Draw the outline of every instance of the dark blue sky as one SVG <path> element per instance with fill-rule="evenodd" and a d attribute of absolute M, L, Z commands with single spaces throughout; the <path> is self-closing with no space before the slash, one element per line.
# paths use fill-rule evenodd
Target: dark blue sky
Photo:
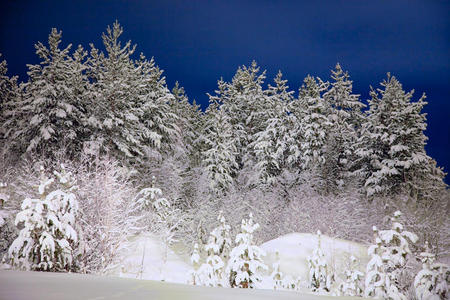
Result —
<path fill-rule="evenodd" d="M 138 45 L 137 51 L 142 52 L 148 57 L 154 56 L 158 65 L 164 70 L 170 88 L 177 80 L 184 86 L 190 99 L 195 99 L 203 105 L 207 105 L 207 92 L 212 93 L 220 76 L 229 81 L 239 65 L 248 64 L 254 59 L 268 72 L 268 79 L 272 80 L 278 69 L 282 70 L 292 89 L 297 90 L 307 73 L 329 79 L 329 71 L 338 61 L 349 72 L 354 81 L 354 90 L 362 95 L 363 99 L 368 99 L 369 85 L 378 86 L 388 71 L 397 77 L 407 90 L 416 89 L 416 98 L 425 91 L 428 96 L 428 127 L 427 134 L 430 138 L 427 150 L 448 173 L 450 169 L 450 104 L 448 100 L 450 95 L 450 1 L 360 1 L 192 1 L 0 1 L 0 51 L 8 62 L 11 75 L 20 75 L 21 81 L 26 79 L 26 64 L 39 62 L 32 46 L 38 41 L 46 42 L 51 28 L 55 27 L 63 31 L 63 45 L 70 43 L 87 47 L 92 41 L 97 47 L 101 47 L 101 34 L 116 18 L 125 29 L 124 40 L 130 39 Z"/>

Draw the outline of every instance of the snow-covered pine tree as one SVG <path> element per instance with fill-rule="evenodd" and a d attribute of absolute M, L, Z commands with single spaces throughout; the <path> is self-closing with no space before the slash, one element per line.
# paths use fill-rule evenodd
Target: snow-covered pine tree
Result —
<path fill-rule="evenodd" d="M 48 48 L 39 42 L 35 46 L 37 54 L 42 61 L 37 65 L 28 65 L 29 80 L 24 86 L 24 101 L 20 108 L 20 115 L 26 120 L 12 133 L 13 137 L 19 139 L 24 147 L 23 152 L 37 152 L 51 157 L 57 149 L 64 147 L 69 154 L 79 153 L 85 135 L 86 105 L 87 107 L 85 93 L 88 82 L 83 75 L 84 70 L 83 61 L 86 54 L 80 46 L 72 58 L 69 54 L 71 44 L 60 50 L 61 36 L 61 31 L 52 28 L 48 41 Z"/>
<path fill-rule="evenodd" d="M 253 151 L 249 146 L 255 133 L 262 130 L 265 117 L 265 110 L 266 97 L 262 88 L 265 78 L 265 71 L 260 72 L 260 68 L 254 60 L 249 67 L 245 66 L 239 67 L 232 79 L 231 83 L 224 83 L 224 89 L 219 85 L 219 90 L 218 97 L 229 117 L 237 150 L 236 160 L 240 170 L 245 167 L 250 169 L 254 166 Z"/>
<path fill-rule="evenodd" d="M 77 266 L 77 258 L 75 253 L 78 236 L 74 228 L 78 209 L 78 202 L 73 192 L 74 186 L 70 174 L 60 173 L 55 173 L 62 188 L 50 191 L 54 184 L 54 178 L 48 178 L 43 168 L 41 168 L 41 176 L 40 185 L 37 187 L 40 198 L 27 198 L 22 202 L 21 210 L 16 217 L 16 226 L 23 226 L 19 233 L 19 235 L 9 248 L 9 257 L 12 265 L 21 269 L 43 271 L 67 271 L 76 270 Z"/>
<path fill-rule="evenodd" d="M 161 159 L 174 151 L 182 151 L 185 155 L 186 149 L 181 134 L 181 130 L 179 126 L 182 121 L 178 111 L 175 110 L 170 104 L 176 100 L 167 87 L 163 74 L 163 70 L 156 66 L 153 57 L 149 62 L 142 54 L 136 65 L 140 72 L 137 79 L 138 83 L 138 102 L 135 109 L 140 123 L 144 125 L 140 130 L 143 140 L 143 145 L 152 147 L 159 154 L 157 158 Z"/>
<path fill-rule="evenodd" d="M 249 219 L 242 219 L 241 231 L 235 238 L 236 245 L 231 252 L 227 267 L 227 271 L 230 275 L 229 279 L 231 287 L 248 288 L 255 288 L 255 283 L 261 281 L 261 278 L 258 272 L 269 269 L 263 262 L 261 257 L 265 255 L 264 250 L 253 244 L 253 232 L 259 228 L 259 223 L 254 223 L 252 214 L 250 212 Z"/>
<path fill-rule="evenodd" d="M 328 266 L 325 256 L 321 247 L 321 234 L 320 229 L 317 233 L 318 242 L 317 247 L 313 250 L 312 255 L 307 258 L 309 269 L 309 284 L 310 288 L 314 291 L 325 291 L 329 292 L 331 285 L 331 277 L 329 273 Z"/>
<path fill-rule="evenodd" d="M 364 274 L 357 269 L 357 259 L 351 254 L 348 268 L 345 272 L 345 281 L 339 285 L 339 290 L 342 295 L 349 296 L 363 296 L 363 282 Z"/>
<path fill-rule="evenodd" d="M 109 153 L 121 161 L 140 162 L 144 155 L 143 134 L 147 133 L 138 116 L 143 113 L 140 106 L 139 94 L 141 81 L 141 71 L 131 59 L 136 47 L 128 41 L 123 47 L 119 39 L 124 30 L 116 20 L 112 27 L 107 27 L 107 32 L 102 35 L 104 45 L 106 50 L 106 54 L 102 53 L 91 44 L 91 49 L 88 61 L 88 69 L 89 79 L 92 83 L 91 92 L 92 103 L 89 107 L 89 126 L 93 133 L 85 144 L 85 152 L 89 154 Z"/>
<path fill-rule="evenodd" d="M 347 180 L 350 172 L 356 168 L 355 161 L 355 147 L 362 122 L 364 118 L 362 110 L 365 106 L 359 99 L 359 95 L 352 93 L 352 82 L 347 72 L 343 71 L 339 63 L 335 67 L 331 72 L 332 81 L 329 89 L 323 95 L 323 99 L 327 104 L 329 111 L 329 120 L 332 125 L 330 129 L 327 141 L 326 162 L 324 166 L 328 184 L 332 187 L 341 187 Z"/>
<path fill-rule="evenodd" d="M 207 148 L 203 153 L 203 165 L 209 180 L 209 186 L 211 191 L 216 194 L 223 194 L 227 192 L 231 185 L 238 169 L 238 165 L 236 159 L 238 152 L 232 126 L 230 122 L 230 113 L 225 111 L 223 106 L 219 106 L 218 99 L 214 97 L 210 99 L 210 104 L 207 110 L 206 115 L 205 132 L 203 138 Z M 222 88 L 224 83 L 219 83 L 219 88 Z"/>
<path fill-rule="evenodd" d="M 331 125 L 328 116 L 329 109 L 326 103 L 321 96 L 321 92 L 325 91 L 328 87 L 328 83 L 324 83 L 318 78 L 319 82 L 315 80 L 312 76 L 307 76 L 299 92 L 299 100 L 305 109 L 300 125 L 301 131 L 303 137 L 300 144 L 302 153 L 301 157 L 301 164 L 303 169 L 311 173 L 317 187 L 321 191 L 326 187 L 325 180 L 323 172 L 323 167 L 325 160 L 326 142 L 328 138 L 328 131 Z"/>
<path fill-rule="evenodd" d="M 382 257 L 384 251 L 384 247 L 380 238 L 378 230 L 375 225 L 373 226 L 374 238 L 374 244 L 370 245 L 368 249 L 368 254 L 370 258 L 366 268 L 365 291 L 365 297 L 374 297 L 382 299 L 386 299 L 385 298 L 387 294 L 386 279 Z"/>
<path fill-rule="evenodd" d="M 262 122 L 262 127 L 260 131 L 256 131 L 251 140 L 250 147 L 254 154 L 256 177 L 263 184 L 270 184 L 274 183 L 275 179 L 281 172 L 284 166 L 285 160 L 285 155 L 288 149 L 288 142 L 287 111 L 287 107 L 293 98 L 293 91 L 288 91 L 287 80 L 283 80 L 281 71 L 280 70 L 274 80 L 275 86 L 269 84 L 269 88 L 265 91 L 266 97 L 262 99 L 266 102 L 259 106 L 262 106 L 261 114 L 253 117 L 257 118 Z"/>
<path fill-rule="evenodd" d="M 367 195 L 371 196 L 377 194 L 385 195 L 391 193 L 405 192 L 417 200 L 431 200 L 429 196 L 445 187 L 442 180 L 444 175 L 441 169 L 435 167 L 435 162 L 426 154 L 425 147 L 427 138 L 424 134 L 426 127 L 426 115 L 421 112 L 426 103 L 424 94 L 418 101 L 412 102 L 413 91 L 405 93 L 399 81 L 388 73 L 387 79 L 381 83 L 382 89 L 372 90 L 368 114 L 363 126 L 361 139 L 358 143 L 357 153 L 365 162 L 360 173 L 366 173 L 364 185 Z M 434 190 L 431 194 L 429 189 Z"/>
<path fill-rule="evenodd" d="M 8 135 L 8 133 L 14 126 L 10 123 L 13 123 L 16 118 L 15 111 L 17 106 L 19 90 L 17 82 L 17 77 L 10 78 L 7 74 L 8 70 L 6 60 L 2 60 L 0 63 L 0 141 L 3 146 L 0 146 L 0 150 L 2 150 L 1 148 L 5 147 L 9 144 L 5 141 Z M 0 52 L 0 60 L 2 56 Z M 14 141 L 11 139 L 11 143 Z"/>

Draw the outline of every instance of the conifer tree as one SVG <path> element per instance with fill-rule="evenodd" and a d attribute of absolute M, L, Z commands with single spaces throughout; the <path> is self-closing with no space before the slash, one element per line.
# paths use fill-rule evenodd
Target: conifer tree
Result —
<path fill-rule="evenodd" d="M 225 111 L 223 106 L 219 107 L 219 104 L 213 100 L 207 110 L 207 118 L 205 128 L 204 140 L 207 147 L 203 153 L 203 164 L 209 180 L 209 187 L 212 192 L 216 194 L 222 194 L 226 193 L 232 184 L 235 176 L 238 169 L 238 165 L 236 159 L 238 152 L 234 138 L 232 126 L 230 122 L 230 118 L 229 113 Z"/>
<path fill-rule="evenodd" d="M 124 30 L 117 21 L 112 26 L 107 28 L 107 32 L 102 35 L 103 42 L 107 54 L 102 53 L 91 44 L 90 56 L 88 60 L 89 72 L 89 77 L 92 82 L 92 104 L 89 108 L 89 124 L 93 133 L 85 146 L 85 152 L 90 153 L 109 153 L 122 161 L 139 161 L 145 153 L 141 135 L 144 128 L 138 119 L 141 112 L 138 94 L 140 81 L 139 80 L 140 71 L 135 65 L 131 59 L 136 47 L 128 41 L 123 47 L 119 39 Z"/>
<path fill-rule="evenodd" d="M 350 259 L 349 269 L 345 271 L 345 281 L 339 285 L 339 289 L 342 295 L 351 296 L 363 296 L 363 287 L 362 280 L 365 275 L 356 268 L 357 262 L 356 258 L 352 255 Z"/>
<path fill-rule="evenodd" d="M 355 147 L 362 122 L 364 117 L 361 110 L 365 106 L 359 99 L 360 96 L 352 93 L 352 83 L 347 72 L 343 71 L 339 63 L 332 72 L 331 78 L 333 79 L 328 90 L 323 95 L 324 100 L 327 104 L 329 108 L 329 119 L 332 125 L 328 136 L 325 171 L 329 184 L 336 187 L 341 187 L 348 178 L 350 172 L 357 168 L 356 162 Z"/>
<path fill-rule="evenodd" d="M 81 47 L 76 50 L 73 57 L 69 54 L 71 43 L 65 49 L 60 49 L 61 38 L 62 32 L 52 28 L 48 41 L 48 48 L 39 42 L 35 45 L 36 53 L 42 61 L 39 65 L 28 65 L 29 80 L 24 86 L 24 99 L 20 111 L 20 115 L 24 120 L 20 127 L 15 130 L 14 137 L 20 139 L 20 143 L 25 146 L 24 152 L 37 152 L 49 157 L 57 149 L 64 147 L 70 155 L 80 151 L 82 142 L 85 136 L 86 110 L 85 93 L 88 82 L 83 76 L 84 69 L 83 60 L 86 55 Z"/>
<path fill-rule="evenodd" d="M 328 119 L 327 114 L 328 109 L 320 93 L 326 89 L 327 85 L 322 82 L 317 82 L 313 77 L 309 76 L 304 79 L 304 84 L 300 90 L 299 95 L 300 100 L 305 108 L 305 112 L 304 117 L 301 121 L 302 131 L 304 137 L 301 144 L 302 154 L 302 165 L 304 169 L 320 166 L 325 162 L 324 151 L 325 153 L 325 145 L 327 138 L 327 132 L 331 124 Z"/>
<path fill-rule="evenodd" d="M 283 168 L 288 145 L 287 137 L 288 133 L 287 120 L 287 107 L 292 99 L 292 91 L 288 91 L 287 80 L 282 80 L 282 74 L 280 70 L 274 80 L 275 86 L 269 85 L 268 91 L 265 91 L 266 95 L 264 99 L 265 103 L 262 107 L 262 112 L 260 116 L 256 116 L 261 120 L 262 124 L 261 130 L 256 132 L 252 138 L 251 149 L 254 153 L 255 158 L 255 170 L 257 174 L 257 178 L 264 184 L 266 183 L 270 184 L 274 182 L 275 178 L 280 174 Z"/>
<path fill-rule="evenodd" d="M 424 134 L 426 127 L 426 115 L 421 112 L 426 103 L 424 94 L 416 103 L 411 101 L 414 91 L 405 93 L 400 83 L 395 77 L 388 74 L 388 78 L 381 83 L 382 89 L 372 90 L 369 105 L 368 117 L 363 125 L 363 131 L 357 152 L 360 157 L 365 161 L 364 169 L 362 173 L 366 172 L 366 179 L 364 184 L 368 197 L 377 194 L 385 195 L 389 193 L 398 193 L 405 191 L 417 200 L 422 200 L 428 194 L 430 187 L 435 191 L 443 188 L 443 172 L 435 167 L 435 163 L 426 153 L 425 146 L 427 138 Z M 423 185 L 425 181 L 428 188 Z"/>

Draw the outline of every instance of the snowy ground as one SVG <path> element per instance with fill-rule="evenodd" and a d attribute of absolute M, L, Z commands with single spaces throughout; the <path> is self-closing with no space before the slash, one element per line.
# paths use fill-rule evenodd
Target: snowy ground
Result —
<path fill-rule="evenodd" d="M 189 278 L 188 274 L 192 267 L 187 257 L 167 248 L 167 259 L 164 264 L 164 258 L 166 249 L 161 241 L 151 234 L 142 234 L 131 239 L 125 249 L 120 255 L 121 257 L 119 265 L 110 272 L 110 276 L 171 282 L 172 283 L 186 283 Z M 280 270 L 287 279 L 295 279 L 300 278 L 303 285 L 300 290 L 305 293 L 310 293 L 306 286 L 308 274 L 307 258 L 317 245 L 317 235 L 305 233 L 292 233 L 267 242 L 259 246 L 267 252 L 264 261 L 269 267 L 269 271 L 265 274 L 261 283 L 257 284 L 258 289 L 273 289 L 274 284 L 269 275 L 272 271 L 272 266 L 275 261 L 275 252 L 279 251 L 280 265 Z M 337 276 L 346 270 L 349 257 L 353 254 L 360 262 L 360 268 L 363 272 L 368 260 L 366 247 L 358 243 L 332 238 L 321 235 L 321 246 L 329 265 Z"/>
<path fill-rule="evenodd" d="M 94 276 L 90 275 L 59 273 L 27 272 L 1 270 L 0 275 L 0 299 L 5 300 L 73 300 L 88 299 L 92 300 L 109 299 L 123 300 L 150 299 L 154 300 L 165 299 L 201 300 L 212 299 L 254 300 L 275 299 L 279 300 L 288 299 L 318 300 L 325 299 L 360 299 L 362 298 L 320 296 L 290 292 L 264 290 L 230 289 L 201 287 L 164 282 L 119 278 Z"/>

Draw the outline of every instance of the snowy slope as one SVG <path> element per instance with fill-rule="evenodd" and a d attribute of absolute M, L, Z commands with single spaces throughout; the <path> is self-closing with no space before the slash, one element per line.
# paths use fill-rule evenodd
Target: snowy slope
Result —
<path fill-rule="evenodd" d="M 285 300 L 295 299 L 312 300 L 319 300 L 334 299 L 338 300 L 351 299 L 363 299 L 361 298 L 319 296 L 289 292 L 262 290 L 210 288 L 162 282 L 130 279 L 105 277 L 89 275 L 60 273 L 10 271 L 0 271 L 0 300 L 79 300 L 86 299 L 96 300 L 105 299 L 128 300 L 146 299 L 159 300 L 173 299 L 194 300 L 226 300 L 230 299 L 237 300 L 266 300 L 270 299 Z"/>
<path fill-rule="evenodd" d="M 110 276 L 171 282 L 176 283 L 186 283 L 188 279 L 188 274 L 192 267 L 188 259 L 178 255 L 171 249 L 167 249 L 167 260 L 164 264 L 164 256 L 165 248 L 162 242 L 152 234 L 142 234 L 129 240 L 120 254 L 120 264 L 109 272 Z M 268 253 L 263 259 L 269 270 L 263 276 L 263 281 L 257 284 L 258 289 L 273 289 L 274 284 L 269 275 L 273 271 L 272 266 L 275 261 L 275 252 L 279 251 L 280 269 L 284 276 L 294 279 L 300 278 L 302 285 L 301 290 L 307 293 L 311 292 L 306 288 L 308 275 L 307 257 L 311 254 L 317 243 L 317 235 L 306 233 L 292 233 L 267 242 L 259 246 Z M 353 254 L 360 262 L 360 270 L 364 271 L 368 260 L 366 247 L 358 243 L 332 238 L 322 235 L 321 240 L 322 248 L 330 267 L 338 276 L 346 270 L 349 257 Z"/>
<path fill-rule="evenodd" d="M 176 283 L 187 283 L 187 274 L 192 267 L 170 249 L 165 247 L 163 243 L 156 237 L 150 234 L 142 234 L 132 238 L 128 241 L 119 255 L 119 264 L 108 273 L 108 275 L 129 278 L 164 281 Z M 167 259 L 165 259 L 166 253 L 167 249 Z"/>
<path fill-rule="evenodd" d="M 306 233 L 291 233 L 265 243 L 259 246 L 266 251 L 265 262 L 270 268 L 275 261 L 275 252 L 278 251 L 280 259 L 280 269 L 283 274 L 290 275 L 294 278 L 300 277 L 303 282 L 307 280 L 309 271 L 307 261 L 307 257 L 311 255 L 313 250 L 317 246 L 318 240 L 317 235 Z M 356 257 L 360 262 L 360 269 L 364 270 L 368 260 L 367 249 L 364 245 L 354 242 L 338 239 L 331 238 L 321 234 L 321 246 L 329 265 L 335 273 L 340 274 L 344 272 L 347 268 L 348 258 L 352 255 Z"/>

